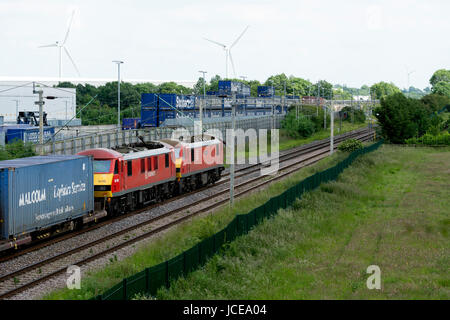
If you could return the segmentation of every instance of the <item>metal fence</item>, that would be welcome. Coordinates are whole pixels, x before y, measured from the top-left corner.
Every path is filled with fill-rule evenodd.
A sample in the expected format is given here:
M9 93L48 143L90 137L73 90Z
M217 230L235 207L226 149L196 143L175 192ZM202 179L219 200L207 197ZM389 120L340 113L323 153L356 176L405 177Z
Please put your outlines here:
M302 194L316 188L322 183L337 179L338 175L354 161L359 156L375 150L384 142L382 140L369 146L353 152L347 158L330 168L315 174L305 179L276 197L272 198L264 204L246 214L238 215L231 221L227 227L210 237L197 244L193 247L173 258L122 280L122 281L104 293L92 298L96 300L126 300L131 298L138 294L146 293L155 296L159 288L164 287L168 288L171 282L183 275L186 275L205 263L209 257L220 251L224 244L232 241L237 237L246 234L254 227L263 221L264 218L269 218L275 215L280 208L287 208L297 199L301 198Z
M139 135L146 141L158 140L162 139L171 138L174 128L164 127L151 128L132 130L117 130L90 134L57 141L51 141L42 145L36 144L35 149L36 153L44 155L53 154L75 154L87 149L98 148L110 148L128 144L140 142ZM285 115L276 115L272 116L266 116L245 118L236 118L236 129L241 129L246 130L250 128L259 129L271 129L273 121L275 124L275 128L280 128L281 122ZM226 130L232 128L231 120L227 121L204 123L203 130L216 129L221 131L223 139L226 141ZM192 134L194 134L194 126L192 124L184 127Z

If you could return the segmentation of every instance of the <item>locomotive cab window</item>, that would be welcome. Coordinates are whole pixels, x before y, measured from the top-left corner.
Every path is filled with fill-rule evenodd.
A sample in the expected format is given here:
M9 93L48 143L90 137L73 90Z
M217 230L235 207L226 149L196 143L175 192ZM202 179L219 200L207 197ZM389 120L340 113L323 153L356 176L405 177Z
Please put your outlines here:
M115 161L114 170L114 174L118 174L119 173L119 169L118 160Z
M141 159L141 173L144 173L145 171L145 159Z
M93 167L94 173L109 173L111 169L111 160L95 160L93 164Z
M158 156L154 156L153 159L154 166L154 170L158 170Z
M193 147L191 150L191 161L194 162L195 160L195 150Z
M147 157L147 171L151 171L152 169L151 160L150 156L148 159Z
M169 155L167 152L165 155L165 167L168 168L169 166Z
M127 162L127 176L132 176L132 161L130 160L128 161Z

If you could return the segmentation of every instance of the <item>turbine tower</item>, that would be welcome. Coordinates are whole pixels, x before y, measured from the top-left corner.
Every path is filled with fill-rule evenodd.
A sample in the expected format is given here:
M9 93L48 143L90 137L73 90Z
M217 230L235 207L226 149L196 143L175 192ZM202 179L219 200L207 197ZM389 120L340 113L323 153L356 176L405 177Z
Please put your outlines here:
M40 46L39 48L54 47L58 48L59 52L59 78L61 81L62 71L62 50L64 50L66 54L72 63L79 77L80 73L77 67L68 50L65 46L65 45L67 41L72 24L75 13L75 9L72 13L72 14L66 34L64 39L61 43L59 40L52 44Z
M229 47L224 44L220 43L216 41L205 38L204 39L223 48L225 52L225 74L226 74L225 78L228 78L228 60L230 60L233 70L234 77L236 78L236 72L234 62L232 57L231 50L237 43L241 38L247 30L249 27L248 25L244 30Z

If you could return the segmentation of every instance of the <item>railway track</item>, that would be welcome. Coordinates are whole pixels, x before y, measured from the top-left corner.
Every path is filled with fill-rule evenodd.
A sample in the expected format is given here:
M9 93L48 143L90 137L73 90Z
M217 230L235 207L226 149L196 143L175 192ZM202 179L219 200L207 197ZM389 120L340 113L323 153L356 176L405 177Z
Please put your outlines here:
M212 195L202 198L182 207L175 209L143 222L129 227L96 240L71 249L65 252L24 267L0 277L0 299L8 298L43 282L66 272L67 266L74 265L81 266L140 241L204 212L208 212L229 202L228 194L230 189L226 188L216 192ZM301 168L323 159L330 152L327 140L292 149L280 156L280 167L278 175L269 179L260 176L252 177L235 185L235 197L239 197L260 188L295 172ZM355 137L363 141L371 139L373 133L366 130L362 130L336 137L336 148L338 143L349 137ZM261 164L254 164L236 170L236 179L252 174L260 170ZM210 188L214 188L229 181L225 174L223 179ZM205 190L203 188L183 196L190 196ZM134 214L151 209L152 206L137 211ZM293 162L282 166L281 163ZM107 223L114 223L113 219ZM180 197L174 197L171 201Z
M20 250L0 257L0 264L26 254L46 247L85 233L98 229L102 227L154 208L158 206L168 204L185 197L201 193L210 187L209 185L186 194L181 195L170 198L161 203L156 203L123 215L117 217L100 220L95 225L85 226L84 228L67 233L54 236L50 238L44 239L31 245L25 247ZM285 161L297 157L302 154L310 152L329 144L329 138L321 140L280 152L279 161ZM261 163L246 165L235 170L235 179L237 179L259 171L261 167ZM356 130L344 133L335 137L335 143L338 143L348 138L354 137L361 133L368 132L370 131L366 128ZM224 172L220 181L216 182L214 186L217 186L229 182L229 173L227 168Z

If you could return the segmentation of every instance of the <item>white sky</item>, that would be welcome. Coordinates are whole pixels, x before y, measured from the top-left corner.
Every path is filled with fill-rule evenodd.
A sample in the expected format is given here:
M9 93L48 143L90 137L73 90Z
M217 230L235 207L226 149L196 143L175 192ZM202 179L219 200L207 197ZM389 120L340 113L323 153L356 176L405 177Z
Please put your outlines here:
M222 49L202 39L206 37L230 45L248 24L249 29L232 51L237 74L262 81L272 74L284 73L316 81L320 79L355 87L380 81L391 81L402 88L407 86L407 68L411 71L410 84L420 88L428 86L429 79L435 70L450 67L450 18L450 0L389 0L308 1L222 0L218 1L94 0L67 1L63 0L0 0L0 76L18 77L22 76L53 77L58 76L58 56L56 48L36 48L63 39L72 10L77 9L67 46L78 66L83 78L115 78L117 67L110 61L120 59L126 61L121 70L123 77L165 80L196 80L199 76L198 70L208 70L207 77L225 73L225 55ZM67 57L63 55L63 77L75 77L76 73Z

